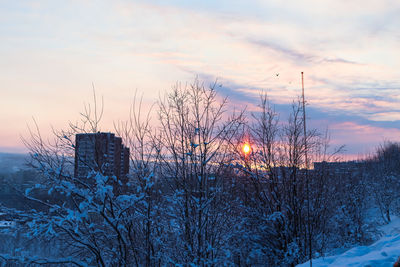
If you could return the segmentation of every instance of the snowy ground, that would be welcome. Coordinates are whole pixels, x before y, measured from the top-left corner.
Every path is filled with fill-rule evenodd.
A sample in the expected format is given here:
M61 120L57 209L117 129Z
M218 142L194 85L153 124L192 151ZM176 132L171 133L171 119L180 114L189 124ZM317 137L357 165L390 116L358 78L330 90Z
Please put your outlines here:
M26 165L28 157L28 154L21 154L1 153L0 151L0 173L13 173L17 172L21 170L26 170L30 168Z
M331 267L335 266L346 267L354 266L373 267L392 267L394 263L400 255L400 218L394 216L390 224L381 227L383 235L378 241L369 246L361 246L352 248L342 254L313 260L312 267ZM297 266L298 267L305 267L309 266L309 262L307 262Z

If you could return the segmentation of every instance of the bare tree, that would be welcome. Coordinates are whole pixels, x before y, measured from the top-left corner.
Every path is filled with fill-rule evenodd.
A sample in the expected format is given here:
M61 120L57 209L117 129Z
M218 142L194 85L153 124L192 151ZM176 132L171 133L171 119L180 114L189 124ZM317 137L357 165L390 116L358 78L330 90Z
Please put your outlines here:
M45 179L43 183L37 184L32 188L25 190L24 195L27 200L38 203L44 207L40 210L16 211L27 222L23 230L27 238L39 238L43 240L57 240L58 250L63 253L62 261L77 265L119 266L138 265L138 253L135 249L136 240L132 239L133 231L137 229L131 226L141 214L137 212L137 205L143 202L145 195L141 193L136 194L122 193L116 194L116 188L125 186L113 175L106 175L100 166L93 166L87 163L92 169L85 178L73 176L73 163L75 154L75 134L83 132L95 132L99 130L103 107L98 107L96 98L94 93L94 111L89 104L85 106L85 112L81 113L82 119L81 123L71 124L67 130L53 131L53 140L45 140L37 127L24 142L30 151L31 159L30 163ZM31 255L31 262L43 264L60 261L36 258ZM49 197L45 199L37 198L34 193L37 189L48 193ZM84 157L75 158L75 160L84 161Z
M315 251L322 248L318 239L326 228L325 216L327 211L327 177L312 171L308 173L310 192L307 198L307 178L305 166L305 155L306 149L310 158L315 160L319 157L329 159L328 148L329 140L326 135L320 135L314 130L307 131L304 137L304 132L301 103L299 101L292 104L292 111L287 122L279 122L279 115L269 103L267 96L263 94L260 99L259 111L253 114L254 122L239 139L239 143L249 142L253 145L252 153L247 155L239 150L237 154L243 165L236 166L241 170L245 180L243 197L247 214L247 229L252 229L248 235L253 236L254 243L251 245L261 250L257 255L242 255L243 258L250 257L251 262L257 262L277 266L294 265L307 259L311 242ZM329 158L333 158L338 151L334 151ZM310 205L310 213L306 212L308 204Z
M389 223L391 220L391 213L396 209L395 205L397 200L398 200L400 187L398 182L400 175L400 143L386 142L377 149L375 154L367 160L367 163L371 184L372 193L381 213L382 218L385 223Z
M170 200L173 210L169 213L175 234L177 247L173 254L173 264L194 264L198 266L215 265L221 264L226 257L225 253L230 235L229 219L232 207L228 204L229 196L225 188L227 183L224 179L227 166L231 161L231 155L228 144L238 130L242 122L242 113L226 116L226 98L218 101L214 83L209 89L197 81L187 86L176 85L171 93L159 102L159 120L161 125L160 132L160 144L162 144L162 176L171 185Z
M128 121L116 123L115 127L117 134L123 138L125 144L129 145L131 152L131 163L132 174L130 178L129 186L131 194L143 195L143 200L136 204L135 211L140 214L135 221L130 222L129 226L133 229L135 249L138 255L137 263L141 266L150 266L161 265L163 250L161 242L162 237L159 232L164 224L160 220L164 219L161 213L162 203L162 196L159 192L159 184L158 173L160 156L159 141L157 134L153 129L151 125L151 107L146 114L144 111L145 107L143 105L142 98L138 99L136 93L130 109L130 115Z

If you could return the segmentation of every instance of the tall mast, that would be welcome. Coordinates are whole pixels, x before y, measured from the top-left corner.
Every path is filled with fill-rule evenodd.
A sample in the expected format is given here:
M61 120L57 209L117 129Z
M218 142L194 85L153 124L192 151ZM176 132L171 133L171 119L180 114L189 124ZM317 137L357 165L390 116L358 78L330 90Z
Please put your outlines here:
M302 72L301 71L302 89L302 98L303 114L303 118L304 136L304 140L305 158L305 168L308 169L308 161L307 146L306 129L306 118L305 101L304 83L304 73Z
M306 116L305 103L304 82L304 74L305 73L301 72L302 88L302 97L303 115L303 119L304 141L305 163L306 185L307 209L307 230L308 234L307 238L308 240L309 254L309 259L310 267L312 267L312 245L311 232L310 211L310 197L308 167L309 169L308 158L307 136L306 125Z

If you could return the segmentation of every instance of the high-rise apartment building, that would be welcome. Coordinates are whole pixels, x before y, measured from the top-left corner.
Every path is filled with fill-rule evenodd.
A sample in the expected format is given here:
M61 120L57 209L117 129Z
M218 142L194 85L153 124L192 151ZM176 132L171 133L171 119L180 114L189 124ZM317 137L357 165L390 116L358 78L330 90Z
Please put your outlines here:
M83 178L87 176L90 171L99 171L104 175L114 175L119 179L124 180L129 171L129 157L130 153L129 149L122 144L122 139L116 136L112 133L99 132L97 133L88 133L76 134L75 159L75 166L74 173L76 178Z

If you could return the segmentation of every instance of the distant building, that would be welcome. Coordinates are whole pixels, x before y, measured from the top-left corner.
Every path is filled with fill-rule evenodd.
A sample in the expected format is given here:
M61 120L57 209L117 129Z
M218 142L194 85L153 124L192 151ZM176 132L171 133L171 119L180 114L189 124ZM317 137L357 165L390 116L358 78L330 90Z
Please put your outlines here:
M350 173L355 174L361 171L364 165L363 162L356 161L334 162L329 162L323 161L321 162L314 162L314 171L317 172L328 172L333 173L338 175L343 174L348 174Z
M114 175L119 179L124 180L129 171L129 157L130 153L129 149L123 145L121 137L117 137L112 133L99 132L97 133L88 133L76 134L75 159L75 166L74 173L76 178L83 178L87 176L90 171L98 171L105 175L113 176Z

